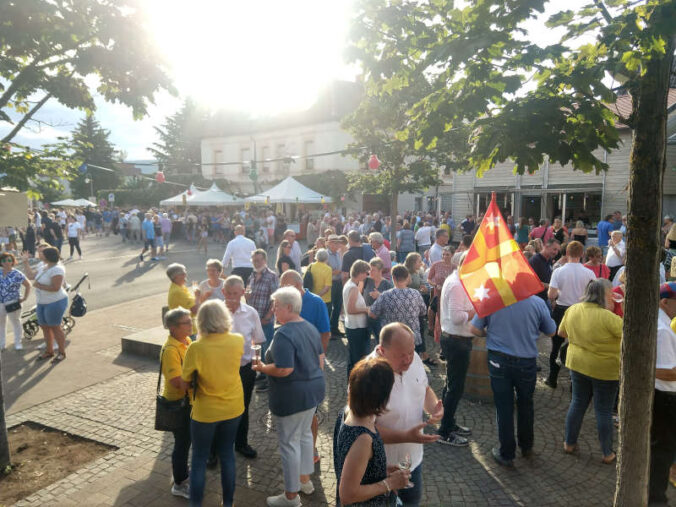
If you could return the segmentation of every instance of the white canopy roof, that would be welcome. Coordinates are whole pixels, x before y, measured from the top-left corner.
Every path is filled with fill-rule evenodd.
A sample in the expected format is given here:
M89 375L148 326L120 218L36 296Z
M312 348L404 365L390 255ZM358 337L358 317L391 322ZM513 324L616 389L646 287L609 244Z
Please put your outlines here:
M95 207L98 206L94 203L86 199L82 198L74 201L75 205L75 206L84 207Z
M319 204L323 202L328 203L333 201L329 196L322 195L303 185L292 177L289 176L277 185L256 195L246 198L245 201L260 204L268 202L271 203L314 203Z
M214 182L208 190L194 194L191 197L187 198L187 203L192 206L211 206L234 205L243 204L244 201L226 192L219 189L215 182Z
M183 196L185 195L188 200L194 197L201 192L192 184L189 189L192 195L188 195L188 189L170 198L160 201L160 206L166 206L183 205Z
M62 200L53 202L50 204L57 206L73 207L80 206L72 199L64 199Z

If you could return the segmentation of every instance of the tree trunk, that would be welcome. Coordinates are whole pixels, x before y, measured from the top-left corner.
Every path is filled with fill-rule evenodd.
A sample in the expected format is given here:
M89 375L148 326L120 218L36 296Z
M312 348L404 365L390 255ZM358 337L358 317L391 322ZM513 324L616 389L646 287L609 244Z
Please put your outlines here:
M623 333L620 399L620 442L614 506L642 506L647 504L647 488L649 472L650 440L655 373L656 331L659 299L657 289L659 282L658 268L661 245L660 239L662 184L666 161L666 115L669 79L674 43L673 38L667 45L665 58L651 60L647 66L645 74L633 93L634 130L630 164L626 299Z
M5 468L11 464L8 440L7 428L5 418L4 397L2 377L2 372L1 359L0 362L0 474L2 474Z
M396 251L397 241L396 235L397 233L397 222L396 222L398 206L398 193L397 189L394 189L391 195L390 214L390 222L391 220L390 229L390 251Z

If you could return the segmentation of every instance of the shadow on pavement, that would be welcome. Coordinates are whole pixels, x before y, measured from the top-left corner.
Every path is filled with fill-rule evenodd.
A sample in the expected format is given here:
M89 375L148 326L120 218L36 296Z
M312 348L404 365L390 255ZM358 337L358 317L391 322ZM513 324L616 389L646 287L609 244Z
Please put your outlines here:
M124 264L124 266L135 264L137 265L133 270L129 271L114 281L113 286L115 287L131 282L147 273L160 263L160 261L146 261L141 266L138 258L134 258Z

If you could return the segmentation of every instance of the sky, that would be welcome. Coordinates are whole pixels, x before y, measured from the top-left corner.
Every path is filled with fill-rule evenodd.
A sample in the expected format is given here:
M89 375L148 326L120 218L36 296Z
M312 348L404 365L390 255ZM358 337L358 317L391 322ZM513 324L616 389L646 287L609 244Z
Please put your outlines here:
M188 96L215 108L235 108L262 115L284 111L305 109L311 105L323 85L335 79L355 79L357 69L343 60L354 0L193 0L143 0L149 14L148 29L171 68L171 75L180 96L175 97L166 92L156 94L147 116L139 121L134 121L130 108L108 103L96 96L96 118L110 133L110 142L125 152L127 160L140 160L153 158L147 148L157 139L153 126L159 126L180 107L183 98ZM35 116L45 123L23 130L13 141L35 148L68 135L84 114L51 101ZM535 41L547 43L554 34L539 21L533 21L527 28ZM574 8L586 0L569 0L565 7ZM9 130L6 124L0 123L0 135Z
M108 103L96 96L96 118L110 133L111 142L126 153L128 161L153 158L147 149L156 139L154 126L159 126L180 107L183 97L190 96L203 103L216 107L241 109L256 114L267 114L284 111L305 109L311 105L322 85L334 79L354 79L356 73L353 67L345 63L343 57L353 0L191 0L143 0L149 13L148 28L169 65L179 97L173 97L167 91L157 94L147 116L138 122L134 120L130 108ZM35 117L45 123L25 128L14 138L15 142L37 148L67 135L85 114L50 100ZM9 131L10 127L0 123L0 135Z

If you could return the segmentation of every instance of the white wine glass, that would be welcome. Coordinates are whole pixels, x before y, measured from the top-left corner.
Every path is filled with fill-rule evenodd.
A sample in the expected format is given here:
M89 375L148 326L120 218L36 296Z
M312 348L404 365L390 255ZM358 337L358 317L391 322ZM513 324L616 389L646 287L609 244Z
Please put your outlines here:
M410 471L411 463L412 465L411 457L409 453L407 453L399 460L398 464L398 468L401 470L405 470ZM408 483L404 488L406 489L414 487L414 484L410 482L410 479Z

